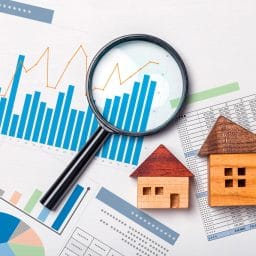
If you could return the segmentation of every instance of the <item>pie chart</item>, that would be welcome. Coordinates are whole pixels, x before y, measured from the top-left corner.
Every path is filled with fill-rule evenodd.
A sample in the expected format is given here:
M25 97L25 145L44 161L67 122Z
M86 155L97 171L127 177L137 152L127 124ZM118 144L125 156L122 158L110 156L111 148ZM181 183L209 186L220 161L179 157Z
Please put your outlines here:
M0 255L3 256L45 256L45 251L41 241L37 234L25 223L19 219L13 216L6 213L0 212Z

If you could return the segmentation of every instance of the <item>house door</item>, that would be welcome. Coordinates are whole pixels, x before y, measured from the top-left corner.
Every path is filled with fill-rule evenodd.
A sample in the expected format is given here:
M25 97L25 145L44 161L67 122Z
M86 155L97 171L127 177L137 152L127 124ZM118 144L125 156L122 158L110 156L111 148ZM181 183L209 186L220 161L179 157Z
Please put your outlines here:
M170 194L170 208L179 208L179 194Z

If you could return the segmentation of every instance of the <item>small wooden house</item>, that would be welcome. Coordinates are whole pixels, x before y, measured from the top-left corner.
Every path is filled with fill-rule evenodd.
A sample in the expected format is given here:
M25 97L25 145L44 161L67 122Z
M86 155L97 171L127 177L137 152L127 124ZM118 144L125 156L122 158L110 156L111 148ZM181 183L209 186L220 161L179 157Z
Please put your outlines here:
M220 116L217 120L199 152L199 156L208 156L208 201L210 206L231 206L252 205L256 205L256 135L228 119L222 116Z
M137 208L189 208L189 189L190 177L194 175L165 147L165 146L161 145L131 174L131 177L138 177L137 186Z

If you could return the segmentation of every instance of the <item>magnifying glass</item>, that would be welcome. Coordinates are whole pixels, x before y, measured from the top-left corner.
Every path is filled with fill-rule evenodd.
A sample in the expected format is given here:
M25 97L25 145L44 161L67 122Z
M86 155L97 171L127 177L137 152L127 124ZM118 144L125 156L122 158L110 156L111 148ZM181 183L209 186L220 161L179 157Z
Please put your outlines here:
M40 201L44 206L51 210L56 209L68 192L73 186L105 142L110 135L114 134L130 136L144 136L154 134L167 127L174 119L183 107L188 88L188 79L186 69L182 60L176 51L166 42L156 37L150 35L138 34L133 35L128 35L115 39L103 47L96 55L92 61L87 74L86 85L86 93L89 104L99 123L99 127L83 148L78 153L50 188Z

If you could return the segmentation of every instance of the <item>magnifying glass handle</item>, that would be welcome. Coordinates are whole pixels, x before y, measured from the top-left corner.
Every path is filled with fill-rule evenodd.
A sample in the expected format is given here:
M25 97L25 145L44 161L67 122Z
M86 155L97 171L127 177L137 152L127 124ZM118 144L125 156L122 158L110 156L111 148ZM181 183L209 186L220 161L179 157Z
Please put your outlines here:
M93 135L85 145L74 158L62 173L53 184L40 201L45 207L51 210L56 209L63 199L73 186L81 175L82 175L88 165L93 159L95 155L100 148L108 137L111 134L100 126Z

